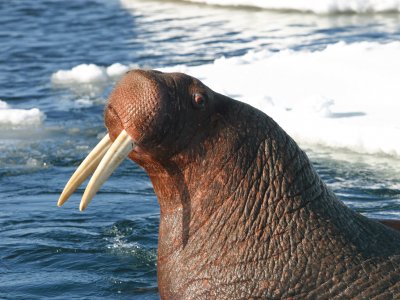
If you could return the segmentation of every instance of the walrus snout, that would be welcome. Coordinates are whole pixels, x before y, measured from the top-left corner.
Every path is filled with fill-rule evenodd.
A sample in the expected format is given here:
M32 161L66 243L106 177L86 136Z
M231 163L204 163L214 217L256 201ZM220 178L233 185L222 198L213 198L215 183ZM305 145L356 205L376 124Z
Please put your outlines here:
M105 110L105 123L109 132L91 152L71 177L59 198L58 205L62 205L83 181L93 173L81 201L80 210L84 210L102 185L125 158L145 145L150 146L149 141L158 141L168 127L168 112L170 104L168 93L171 89L171 85L167 78L160 72L144 70L135 70L127 73L117 85L111 94Z
M172 111L171 104L171 79L167 76L159 71L147 70L134 70L127 73L116 86L110 96L105 111L105 124L113 141L123 129L139 144L147 144L151 142L153 147L158 138L157 135L164 134L168 126L168 117Z

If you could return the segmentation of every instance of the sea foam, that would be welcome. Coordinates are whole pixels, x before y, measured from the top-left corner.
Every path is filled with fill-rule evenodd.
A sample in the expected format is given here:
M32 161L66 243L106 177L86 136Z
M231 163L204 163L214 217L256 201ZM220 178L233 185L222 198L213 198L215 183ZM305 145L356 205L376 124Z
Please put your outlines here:
M14 109L9 106L5 101L0 100L0 126L36 126L41 124L46 117L44 113L37 108L27 109Z
M363 13L400 12L400 0L319 0L244 0L186 0L190 2L204 3L213 5L230 6L244 6L275 10L291 10L303 12L311 12L319 14L344 13Z

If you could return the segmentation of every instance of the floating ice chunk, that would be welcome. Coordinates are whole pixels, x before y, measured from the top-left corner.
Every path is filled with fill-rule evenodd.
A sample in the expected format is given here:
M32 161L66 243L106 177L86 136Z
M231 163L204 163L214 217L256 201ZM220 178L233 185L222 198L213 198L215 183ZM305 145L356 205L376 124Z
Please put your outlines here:
M106 72L109 77L117 77L121 76L125 73L130 69L128 66L120 64L121 63L117 63L113 64L106 69Z
M98 82L103 82L107 81L108 77L104 68L98 66L94 64L82 64L75 67L70 70L60 70L53 74L51 79L53 83L62 85L67 84L89 83Z
M52 74L51 79L53 84L60 85L70 85L74 86L81 84L104 84L117 78L121 76L131 68L130 66L123 65L119 63L116 63L108 67L104 67L98 66L94 64L84 64L78 65L69 70L60 70Z
M398 115L400 108L400 89L399 80L400 60L400 42L381 44L373 42L352 43L354 44L337 43L318 51L302 50L298 51L288 50L277 52L264 51L252 52L240 57L218 59L214 63L200 66L179 66L161 69L168 72L180 70L199 78L216 91L259 108L274 119L293 137L300 143L345 148L364 153L381 153L400 156L400 119Z
M0 126L36 126L41 124L45 118L45 114L37 108L27 109L14 109L10 108L8 104L0 99Z

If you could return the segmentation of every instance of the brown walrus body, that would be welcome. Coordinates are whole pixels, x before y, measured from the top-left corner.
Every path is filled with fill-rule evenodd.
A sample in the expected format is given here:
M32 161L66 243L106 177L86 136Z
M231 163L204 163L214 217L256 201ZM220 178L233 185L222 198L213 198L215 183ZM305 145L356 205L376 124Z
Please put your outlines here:
M166 74L154 71L135 70L127 73L113 91L105 111L105 122L112 141L124 129L138 146L128 156L144 168L152 181L161 208L158 256L158 282L161 299L244 299L255 298L282 299L286 298L327 299L381 299L400 298L400 233L366 218L344 206L320 179L306 155L286 133L269 117L255 108L212 91L198 80L180 73Z

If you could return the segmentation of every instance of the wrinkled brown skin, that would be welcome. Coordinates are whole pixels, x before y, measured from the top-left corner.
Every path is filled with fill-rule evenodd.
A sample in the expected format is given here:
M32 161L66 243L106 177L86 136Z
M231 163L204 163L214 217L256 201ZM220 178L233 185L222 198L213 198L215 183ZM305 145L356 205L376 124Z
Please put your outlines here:
M105 122L113 141L123 128L138 144L129 157L144 168L152 181L161 209L158 254L158 277L159 291L162 299L246 299L251 298L286 299L290 298L313 299L388 299L400 297L400 233L348 209L323 183L305 154L289 136L269 117L255 108L212 91L198 80L180 73L162 73L154 71L135 70L126 74L113 91L105 111ZM194 105L192 95L197 93L205 97L204 107Z

